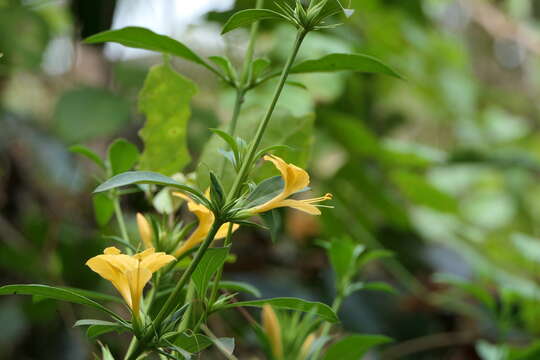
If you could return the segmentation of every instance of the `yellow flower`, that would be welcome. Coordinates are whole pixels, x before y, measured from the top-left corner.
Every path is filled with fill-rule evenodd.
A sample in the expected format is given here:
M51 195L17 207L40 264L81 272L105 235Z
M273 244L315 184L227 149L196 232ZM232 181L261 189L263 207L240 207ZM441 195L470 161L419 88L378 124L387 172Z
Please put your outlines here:
M139 233L144 245L146 249L152 248L153 246L152 240L153 234L152 229L147 219L141 213L137 213L136 217Z
M322 197L302 200L286 199L291 195L305 188L309 185L310 179L308 173L304 170L292 164L288 164L282 159L273 155L265 155L264 160L272 162L280 172L284 182L284 188L280 194L266 202L262 204L247 210L249 212L253 214L266 212L272 209L282 207L290 207L307 213L313 215L320 215L321 212L314 203L332 199L332 195L328 193Z
M180 245L173 253L174 256L179 257L197 245L204 241L210 230L215 219L214 214L207 208L203 205L199 204L189 197L179 192L176 192L172 195L180 197L187 201L189 210L196 215L199 222L197 227L187 240ZM226 237L230 223L226 223L221 226L214 239L220 239ZM237 230L239 226L238 224L232 224L232 230L233 232Z
M152 274L170 262L176 260L173 256L160 252L156 253L154 248L150 248L140 253L131 256L124 254L118 249L114 247L109 247L104 250L104 254L99 255L89 259L86 263L93 271L112 283L124 299L126 303L132 310L134 316L139 317L140 301L145 285L150 281Z
M283 359L283 349L281 335L281 330L280 326L279 321L276 314L271 305L265 304L262 311L262 326L268 338L271 349L274 356L278 359Z

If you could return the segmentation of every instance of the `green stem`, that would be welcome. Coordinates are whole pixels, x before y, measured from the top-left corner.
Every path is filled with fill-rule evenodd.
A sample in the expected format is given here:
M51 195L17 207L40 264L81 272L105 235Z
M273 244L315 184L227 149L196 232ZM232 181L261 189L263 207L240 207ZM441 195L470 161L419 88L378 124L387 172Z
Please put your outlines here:
M332 307L335 313L338 313L344 299L344 294L341 292L339 292L333 302ZM332 326L332 324L328 322L325 322L322 327L320 337L323 338L327 336ZM320 353L322 349L322 347L320 347L313 355L312 359L317 360L319 357Z
M254 54L255 46L256 39L259 27L259 21L255 21L251 26L250 33L250 37L248 45L244 59L243 66L242 74L240 79L241 83L241 87L247 87L251 82L251 66ZM255 8L259 9L262 8L264 4L264 0L257 0Z
M232 201L237 196L253 162L257 148L259 146L264 133L272 116L292 66L295 60L301 45L307 33L305 29L299 29L297 35L292 53L290 55L281 74L278 84L274 92L272 100L263 118L258 127L253 140L250 144L249 148L247 152L247 156L244 160L230 192L228 196L228 202Z
M112 195L115 197L113 201L114 205L115 215L117 219L122 237L129 243L131 244L127 230L124 220L123 213L120 204L119 197L116 193Z
M193 311L193 307L192 302L195 295L195 287L193 282L190 282L187 292L186 296L186 300L185 303L189 303L188 307L186 311L183 315L182 320L177 330L181 332L187 329L189 325L189 322L191 318L191 315Z
M152 324L144 336L136 343L135 348L130 356L125 359L130 360L135 360L145 349L146 344L154 334L154 332L168 315L173 311L174 311L178 304L174 303L178 298L180 293L188 281L202 259L206 251L214 239L216 234L223 223L223 221L216 219L213 224L206 238L197 251L194 258L187 269L184 272L170 295L152 323Z

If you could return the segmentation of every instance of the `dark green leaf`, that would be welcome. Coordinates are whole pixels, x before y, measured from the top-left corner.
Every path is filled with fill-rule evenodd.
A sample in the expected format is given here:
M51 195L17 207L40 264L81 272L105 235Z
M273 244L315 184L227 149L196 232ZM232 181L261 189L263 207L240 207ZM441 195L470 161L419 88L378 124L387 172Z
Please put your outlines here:
M210 68L208 64L199 56L182 43L167 36L157 34L148 29L140 27L126 27L121 29L105 31L89 37L84 41L87 43L92 43L115 42L129 47L149 50L177 56L193 62L208 68Z
M106 301L119 303L123 303L123 301L120 297L101 293L99 292L82 289L70 287L57 287L63 289L64 289L82 296L86 297L90 299Z
M356 360L360 359L372 348L379 345L393 341L390 338L379 335L352 335L340 340L329 347L322 360Z
M229 252L229 247L224 247L222 248L212 248L208 249L195 270L192 276L192 280L194 283L200 296L203 297L208 287L210 280L214 274L224 263L226 259Z
M170 186L182 190L198 197L203 197L203 195L198 191L186 185L182 184L171 178L158 173L147 171L130 171L115 176L98 186L93 192L96 193L107 191L112 189L135 184L155 184L165 186Z
M222 30L222 34L224 34L239 27L247 25L257 21L268 19L281 20L286 19L280 13L267 9L246 9L238 12L232 15L224 25Z
M70 147L69 146L69 151L75 153L77 153L84 156L92 161L104 170L106 169L106 166L102 159L95 152L88 148L82 145L74 145Z
M224 306L224 308L243 307L241 306L254 307L261 307L269 303L275 309L292 310L306 312L312 312L327 321L334 323L340 321L335 313L328 305L318 302L312 302L296 298L271 298L273 299L268 299L230 303Z
M190 335L183 333L176 335L176 334L172 336L176 337L172 340L173 344L186 351L190 353L197 353L212 345L213 343L211 339L206 336L200 334Z
M120 333L126 331L127 329L128 328L116 325L93 325L88 327L86 334L88 338L93 339L105 334L112 332L115 332Z
M333 54L330 54L318 59L304 61L292 67L290 74L301 73L326 72L345 71L352 71L366 73L373 73L389 75L398 78L402 78L399 74L377 59L368 55L360 54L344 54L337 53Z
M139 151L135 145L131 143L124 139L116 139L110 146L108 150L108 160L111 167L112 175L116 175L123 172L128 171L135 165L138 160L139 156Z
M38 296L51 299L75 303L95 308L108 314L115 318L120 319L115 313L98 303L86 297L69 290L61 288L37 284L22 284L20 285L7 285L0 288L0 295L14 295L16 294Z
M168 64L155 66L151 68L139 97L139 108L146 116L146 121L140 135L144 143L144 151L140 158L139 169L159 172L167 175L171 175L181 171L185 165L189 163L190 157L187 147L187 124L191 115L190 104L192 98L197 91L197 86L191 81L175 72Z
M284 179L280 176L275 176L265 180L258 184L256 188L251 192L245 201L245 208L251 208L263 204L273 198L280 194L283 190L284 186Z
M211 182L210 189L210 196L212 203L214 203L219 210L223 205L225 201L225 196L223 188L220 182L212 171L210 171L210 178Z
M99 343L102 351L102 359L100 360L115 360L108 346Z
M260 215L264 222L266 226L270 231L271 238L273 243L277 242L278 235L281 229L282 225L282 220L278 209L273 209L273 210L260 214Z

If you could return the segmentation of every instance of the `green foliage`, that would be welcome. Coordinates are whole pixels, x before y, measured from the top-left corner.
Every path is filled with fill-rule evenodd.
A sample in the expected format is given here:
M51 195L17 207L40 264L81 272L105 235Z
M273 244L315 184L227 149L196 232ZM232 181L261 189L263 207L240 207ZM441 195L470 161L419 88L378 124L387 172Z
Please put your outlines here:
M200 192L169 177L158 173L147 171L129 171L115 176L98 186L94 191L94 193L98 193L107 191L113 189L135 184L153 184L172 187L189 193L201 200L205 198Z
M110 146L108 150L108 163L110 167L112 175L116 175L129 170L132 169L139 159L139 152L136 146L129 142L123 139L116 139Z
M285 18L279 13L272 10L266 9L250 9L246 10L240 11L232 15L222 28L222 35L233 30L240 27L251 24L257 21L270 19L275 20L284 20Z
M140 133L145 145L139 164L139 169L159 172L167 175L171 175L182 170L185 165L191 160L187 147L187 123L191 113L189 106L191 99L197 90L194 83L174 71L168 64L154 66L149 73L139 97L139 108L147 117L146 123Z
M196 270L193 272L192 280L195 285L198 292L201 297L205 295L211 279L217 270L222 267L229 253L229 248L210 248L205 254Z
M312 302L296 298L273 298L271 299L267 299L248 301L244 301L228 304L222 307L225 308L230 308L242 306L249 307L261 307L268 303L270 305L275 309L291 310L305 312L313 312L325 320L334 323L339 321L338 317L332 309L328 305L318 302Z
M54 115L55 121L55 128L58 135L68 143L78 142L92 139L97 137L110 135L118 131L121 127L125 125L129 118L130 112L129 104L125 99L106 90L95 88L85 87L65 92L59 100L56 106Z
M338 341L330 346L324 355L323 360L332 360L336 359L351 360L356 360L362 357L372 348L379 345L387 343L391 341L388 337L377 335L351 335Z
M376 58L363 54L337 54L330 54L318 59L308 60L302 62L292 67L291 74L302 73L332 72L341 71L351 71L365 73L383 74L398 78L402 77L396 72Z
M206 67L210 68L208 64L199 56L182 43L167 36L157 34L148 29L140 27L127 27L122 29L105 31L87 38L84 42L92 44L94 43L113 42L118 43L129 47L149 50L180 57Z
M44 285L36 284L30 284L28 285L8 285L0 287L0 295L11 295L15 294L24 295L38 296L45 298L70 302L79 304L91 307L106 313L114 318L119 319L119 318L115 313L98 303L78 293L73 289L66 289Z

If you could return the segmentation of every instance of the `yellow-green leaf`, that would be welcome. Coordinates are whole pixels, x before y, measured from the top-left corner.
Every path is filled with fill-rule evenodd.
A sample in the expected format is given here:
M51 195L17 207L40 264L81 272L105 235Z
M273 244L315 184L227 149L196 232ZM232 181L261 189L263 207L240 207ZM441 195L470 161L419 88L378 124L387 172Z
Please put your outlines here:
M171 175L182 170L190 161L190 157L187 147L187 123L191 114L190 101L197 91L197 87L193 82L177 73L168 64L155 66L151 68L139 97L139 109L146 115L147 119L144 128L139 132L144 144L144 150L139 161L139 169L158 172L167 175Z

